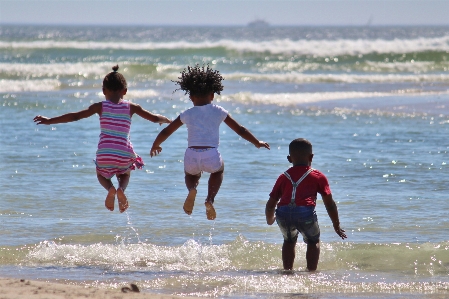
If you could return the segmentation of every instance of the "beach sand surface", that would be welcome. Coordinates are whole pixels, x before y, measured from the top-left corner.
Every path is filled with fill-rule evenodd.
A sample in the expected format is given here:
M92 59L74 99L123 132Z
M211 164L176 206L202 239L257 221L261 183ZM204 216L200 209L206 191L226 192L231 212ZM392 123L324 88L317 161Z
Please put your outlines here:
M124 292L120 289L102 289L91 287L87 287L50 282L38 281L33 281L21 279L9 278L2 278L0 281L0 299L75 299L82 298L87 299L91 298L100 299L163 299L186 298L178 296L158 294L142 293L127 291L129 292Z

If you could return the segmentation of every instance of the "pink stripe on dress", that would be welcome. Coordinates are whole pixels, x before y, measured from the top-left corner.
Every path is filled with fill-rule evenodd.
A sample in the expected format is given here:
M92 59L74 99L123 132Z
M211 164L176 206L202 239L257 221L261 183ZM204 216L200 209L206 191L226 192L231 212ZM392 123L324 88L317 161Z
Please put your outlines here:
M100 125L101 131L95 163L97 171L104 177L108 179L115 175L122 174L135 169L141 169L144 165L143 161L134 151L130 138L131 117L130 114L130 105L128 101L122 101L116 104L106 100L102 102L102 114L100 117Z

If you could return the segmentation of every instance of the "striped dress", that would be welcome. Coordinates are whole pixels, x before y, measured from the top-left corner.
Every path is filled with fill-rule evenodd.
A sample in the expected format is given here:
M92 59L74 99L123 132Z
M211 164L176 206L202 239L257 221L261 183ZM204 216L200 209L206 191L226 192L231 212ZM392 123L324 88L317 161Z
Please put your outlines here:
M141 169L144 164L142 160L134 151L130 138L130 128L131 124L130 105L129 101L122 101L116 104L107 100L102 102L102 112L100 118L101 133L96 154L96 169L105 178L109 179L116 175L125 173L136 168Z

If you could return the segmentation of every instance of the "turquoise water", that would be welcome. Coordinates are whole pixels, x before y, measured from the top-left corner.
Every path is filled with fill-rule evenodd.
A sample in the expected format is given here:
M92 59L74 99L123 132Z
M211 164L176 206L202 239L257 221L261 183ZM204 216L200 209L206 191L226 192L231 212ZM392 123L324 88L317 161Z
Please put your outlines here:
M449 76L449 27L367 28L250 28L60 27L3 26L0 30L1 161L0 170L3 198L0 210L0 276L39 279L113 288L135 281L143 291L179 295L232 298L311 296L322 298L368 297L414 298L427 297L444 298L449 292L449 234L447 189L448 171ZM272 150L257 149L222 124L220 150L225 161L225 179L216 200L217 220L207 221L202 200L206 195L207 173L201 180L194 212L190 217L181 208L186 195L182 160L187 141L186 129L182 127L164 143L162 155L150 159L149 149L161 126L133 117L131 136L136 152L147 162L144 170L133 172L127 193L131 206L125 214L104 209L105 190L97 183L93 161L99 136L99 122L96 116L74 123L38 127L31 121L35 115L53 116L82 109L101 99L101 79L117 62L128 81L129 91L126 97L151 111L173 118L192 105L182 92L173 93L176 87L172 81L187 64L208 63L223 73L225 90L215 100L259 138L270 143ZM342 242L334 232L321 200L316 205L322 236L322 251L318 273L305 273L305 244L298 244L294 274L284 276L280 254L282 239L278 227L265 225L264 205L278 175L290 166L287 160L289 141L300 136L308 139L315 145L313 166L327 175L340 212L340 221L349 238Z

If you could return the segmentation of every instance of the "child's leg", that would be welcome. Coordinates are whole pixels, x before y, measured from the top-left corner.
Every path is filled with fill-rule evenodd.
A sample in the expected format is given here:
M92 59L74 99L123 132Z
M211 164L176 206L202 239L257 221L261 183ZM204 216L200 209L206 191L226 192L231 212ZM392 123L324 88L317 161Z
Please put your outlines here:
M117 178L119 183L119 187L117 190L117 197L119 205L119 209L122 214L129 206L127 198L124 192L128 185L130 178L130 171L128 172L123 174L117 175Z
M294 242L290 242L284 241L282 248L282 257L284 270L292 270L293 268L294 261L295 257L295 253L296 239Z
M188 190L195 189L196 189L199 183L199 181L201 177L201 171L199 174L195 175L190 174L186 172L185 173L185 183Z
M117 175L117 179L119 183L119 188L120 188L124 191L127 187L129 183L130 177L130 171L127 171L129 172L123 174Z
M224 164L221 169L215 173L211 173L208 183L208 194L206 200L206 202L214 203L215 196L216 196L221 186L223 180L224 168Z
M196 189L199 183L199 181L201 177L201 171L199 174L195 175L190 174L186 172L185 173L185 182L186 186L189 191L188 195L185 201L183 208L186 214L190 215L192 213L195 200L197 191Z
M320 247L319 243L315 243L317 244L307 244L306 258L307 264L307 269L310 271L315 271L317 268L318 263L319 259L320 251Z
M105 200L105 206L108 210L113 211L114 209L116 190L112 183L111 179L107 179L97 172L97 178L99 182L108 192L107 196Z
M217 194L221 186L223 179L224 168L224 164L223 164L220 170L211 174L208 183L208 194L205 202L206 210L206 215L208 220L214 220L216 217L216 212L213 205L215 197Z

